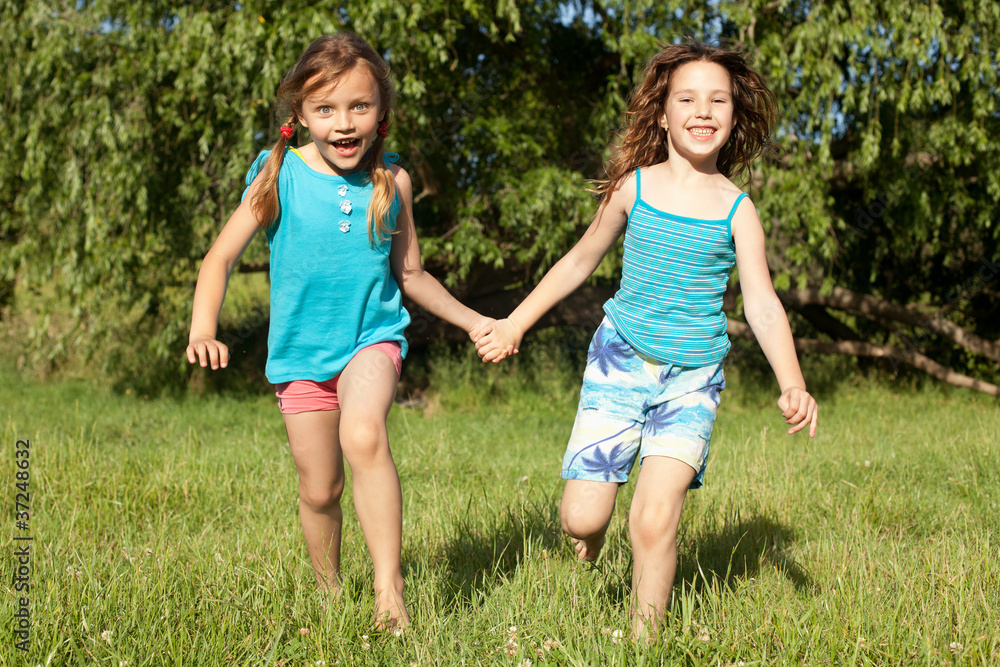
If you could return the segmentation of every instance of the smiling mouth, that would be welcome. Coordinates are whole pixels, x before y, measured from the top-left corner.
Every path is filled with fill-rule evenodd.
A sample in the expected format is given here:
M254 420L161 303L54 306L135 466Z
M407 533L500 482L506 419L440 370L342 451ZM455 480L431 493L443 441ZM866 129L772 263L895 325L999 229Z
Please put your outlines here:
M716 130L712 128L697 127L689 129L690 133L696 136L703 137L709 137L713 135Z

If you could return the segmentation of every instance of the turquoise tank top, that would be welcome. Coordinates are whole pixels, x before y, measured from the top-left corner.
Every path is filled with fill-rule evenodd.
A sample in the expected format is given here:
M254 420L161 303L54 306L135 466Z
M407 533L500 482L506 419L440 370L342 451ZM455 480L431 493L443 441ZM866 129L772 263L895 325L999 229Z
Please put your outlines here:
M390 239L369 244L367 209L374 188L363 171L342 177L320 173L308 167L298 150L287 148L279 174L280 217L265 231L270 248L270 318L266 375L271 384L300 380L326 381L338 375L358 351L367 346L384 341L399 341L405 357L408 345L403 333L411 318L402 304L402 294L389 268ZM270 153L266 150L259 154L246 176L246 185L250 185ZM391 211L392 229L400 206L398 195Z
M641 173L636 170L636 199L627 221L621 284L614 297L605 303L604 309L614 328L638 351L658 361L686 367L708 366L722 361L730 349L726 317L722 310L723 297L735 258L731 221L739 204L747 195L741 192L726 219L708 220L678 216L652 207L641 198Z

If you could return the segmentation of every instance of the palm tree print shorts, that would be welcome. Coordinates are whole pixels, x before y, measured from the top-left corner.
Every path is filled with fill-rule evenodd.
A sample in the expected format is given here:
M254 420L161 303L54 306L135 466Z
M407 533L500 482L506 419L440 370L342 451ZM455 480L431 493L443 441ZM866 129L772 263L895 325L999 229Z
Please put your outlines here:
M712 432L722 390L725 386L722 363L698 368L682 367L660 362L637 351L617 333L606 317L595 334L589 349L578 411L563 462L562 478L625 483L636 461L651 455L669 457L685 462L698 472L689 488L702 486Z

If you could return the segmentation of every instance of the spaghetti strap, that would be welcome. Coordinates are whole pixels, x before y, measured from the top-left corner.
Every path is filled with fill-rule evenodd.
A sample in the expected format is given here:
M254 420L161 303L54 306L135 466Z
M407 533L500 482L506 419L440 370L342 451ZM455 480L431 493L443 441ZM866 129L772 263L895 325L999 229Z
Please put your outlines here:
M641 198L641 181L640 168L636 168L636 201L639 201Z
M743 199L749 196L745 193L741 193L737 198L727 218L727 223L731 222L732 219L739 205Z

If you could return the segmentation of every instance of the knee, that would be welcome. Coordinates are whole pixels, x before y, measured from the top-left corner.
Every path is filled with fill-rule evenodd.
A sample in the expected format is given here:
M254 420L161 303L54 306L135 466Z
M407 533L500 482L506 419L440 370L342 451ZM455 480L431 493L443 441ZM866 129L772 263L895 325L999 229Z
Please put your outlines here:
M671 505L663 504L634 503L630 509L629 518L629 532L633 546L641 548L645 547L674 548L676 544L676 540L679 521L679 511Z
M388 440L385 422L377 417L365 415L342 421L340 434L342 447L347 457L355 459L376 457L383 449Z
M605 530L607 523L604 517L598 515L594 512L570 503L563 502L560 513L562 529L566 534L578 539L585 539L598 534Z
M325 512L339 507L344 488L344 478L327 483L321 484L312 483L306 484L300 484L299 493L300 502L305 505L311 510L317 512Z

